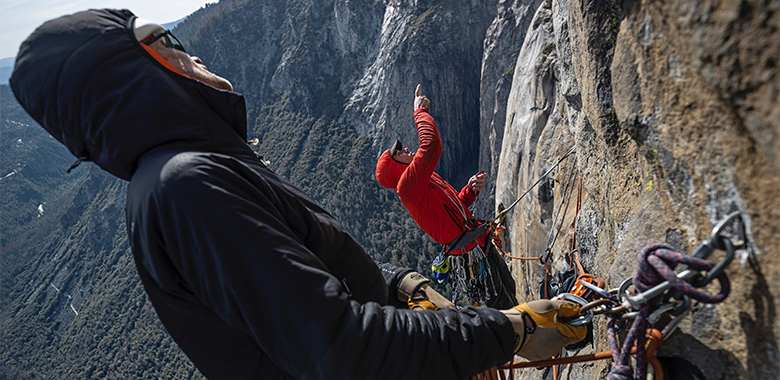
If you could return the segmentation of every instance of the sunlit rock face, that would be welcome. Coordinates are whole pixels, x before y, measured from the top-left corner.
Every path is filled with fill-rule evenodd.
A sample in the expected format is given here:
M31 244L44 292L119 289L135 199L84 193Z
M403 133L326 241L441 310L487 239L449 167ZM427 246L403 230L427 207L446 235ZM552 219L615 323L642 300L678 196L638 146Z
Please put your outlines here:
M495 208L507 207L573 147L575 151L535 187L509 212L505 237L515 256L546 257L553 273L569 268L574 248L586 269L614 287L635 271L638 251L647 244L659 242L689 254L711 233L712 226L733 210L741 211L748 222L748 234L759 265L750 266L747 251L737 251L738 258L726 269L733 283L730 297L718 306L697 305L660 352L671 375L698 374L704 378L771 378L778 374L778 325L773 286L779 279L778 250L780 174L778 136L780 132L780 87L777 64L780 53L777 2L769 6L749 1L588 2L562 1L543 2L536 12L518 53L507 104L496 178ZM540 298L544 267L537 262L513 262L520 298ZM609 371L609 361L564 371L568 378L600 378ZM595 319L594 343L581 353L608 350L604 319ZM526 378L541 378L528 370ZM724 257L720 251L712 261ZM717 284L707 290L717 292Z

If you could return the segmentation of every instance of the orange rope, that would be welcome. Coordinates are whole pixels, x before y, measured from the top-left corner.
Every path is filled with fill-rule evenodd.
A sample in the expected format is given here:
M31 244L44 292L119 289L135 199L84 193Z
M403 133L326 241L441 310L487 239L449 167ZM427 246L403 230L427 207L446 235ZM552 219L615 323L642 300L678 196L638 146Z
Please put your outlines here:
M545 267L544 288L544 299L549 298L547 294L549 271L549 267L546 261L541 257L524 257L514 256L506 253L503 249L503 244L499 236L501 230L503 230L503 227L499 227L497 228L493 228L492 242L499 251L503 255L512 259L521 260L537 260L541 262Z
M535 361L531 361L515 363L514 358L507 364L497 367L499 369L530 368L536 368L547 367L564 364L569 364L592 361L609 359L613 358L611 351L603 351L592 354ZM648 362L654 369L656 380L663 380L664 376L662 367L656 355L657 350L661 348L663 341L663 335L658 329L647 329L648 340L646 344ZM631 354L636 354L636 347L632 347Z

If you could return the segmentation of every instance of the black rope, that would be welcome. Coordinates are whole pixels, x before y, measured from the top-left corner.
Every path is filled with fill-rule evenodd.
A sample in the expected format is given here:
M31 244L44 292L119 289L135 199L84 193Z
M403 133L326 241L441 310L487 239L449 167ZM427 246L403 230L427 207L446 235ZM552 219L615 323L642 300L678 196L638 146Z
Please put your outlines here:
M526 195L548 175L556 168L560 165L561 162L575 151L576 146L572 146L567 153L560 158L558 160L548 171L541 176L518 198L512 204L497 215L492 224L499 225L502 219L505 217L507 212L517 205L522 198Z
M569 191L569 187L572 183L575 171L573 166L572 169L567 180L566 185L564 189L564 193L568 191L568 195L565 199L565 207L563 213L564 217L561 218L560 223L557 229L551 229L548 235L548 240L547 249L551 249L555 242L562 228L563 222L564 221L566 212L568 209L571 197L573 193L573 185ZM553 228L556 222L560 214L561 208L564 204L564 198L562 198L555 216L553 220ZM551 232L556 231L554 235ZM576 162L576 156L575 158L575 164Z

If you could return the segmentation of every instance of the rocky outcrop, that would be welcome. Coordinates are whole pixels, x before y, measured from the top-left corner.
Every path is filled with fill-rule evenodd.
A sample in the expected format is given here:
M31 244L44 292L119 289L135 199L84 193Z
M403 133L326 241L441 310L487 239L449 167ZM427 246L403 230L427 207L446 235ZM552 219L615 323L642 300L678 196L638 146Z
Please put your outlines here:
M773 295L780 271L777 264L780 199L780 172L777 167L779 119L775 115L780 106L777 60L780 48L769 43L777 40L777 2L767 6L748 1L671 2L579 2L562 0L543 3L536 14L519 53L508 104L496 189L496 203L506 205L518 197L573 145L576 152L525 197L507 219L511 252L527 257L547 256L553 272L569 268L573 246L586 269L614 286L634 272L637 251L648 243L661 242L688 253L710 234L713 225L734 209L742 212L748 222L748 232L758 264L750 266L746 251L726 270L732 280L732 295L718 306L698 305L659 353L673 374L683 369L707 378L773 378L779 372L777 337L780 332ZM513 265L521 297L537 298L545 267L516 261ZM601 378L609 371L609 362L567 369L563 378ZM603 320L596 319L593 344L580 352L608 350ZM523 378L537 378L536 371L528 371ZM580 200L582 209L572 206Z
M483 49L480 90L480 142L479 167L485 171L489 178L494 178L498 168L498 158L501 152L501 147L507 111L507 98L511 89L515 66L522 44L532 18L541 1L506 1L499 1L496 16L486 32ZM489 196L483 196L476 205L478 215L489 215L494 207L496 181L487 181L484 191Z

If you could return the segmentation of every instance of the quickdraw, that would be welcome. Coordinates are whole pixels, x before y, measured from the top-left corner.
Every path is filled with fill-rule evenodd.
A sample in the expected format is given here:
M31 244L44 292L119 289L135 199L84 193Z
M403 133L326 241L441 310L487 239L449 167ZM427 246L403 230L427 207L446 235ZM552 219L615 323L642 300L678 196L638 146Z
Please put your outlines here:
M476 306L482 305L488 300L498 295L490 264L484 251L478 244L466 251L465 247L487 232L489 224L482 224L474 229L465 231L450 243L445 245L443 250L433 258L431 268L432 276L440 283L447 281L452 276L451 282L453 286L452 302L457 305L460 298L465 297L468 304ZM451 253L455 251L461 251L460 255Z
M490 264L485 253L480 246L476 246L465 254L444 256L441 252L434 260L432 271L439 282L443 282L442 278L447 279L452 272L453 277L451 281L453 286L452 303L457 305L459 300L464 296L469 305L480 306L492 298L498 296L495 281L492 274ZM445 268L449 268L446 275L441 273Z

